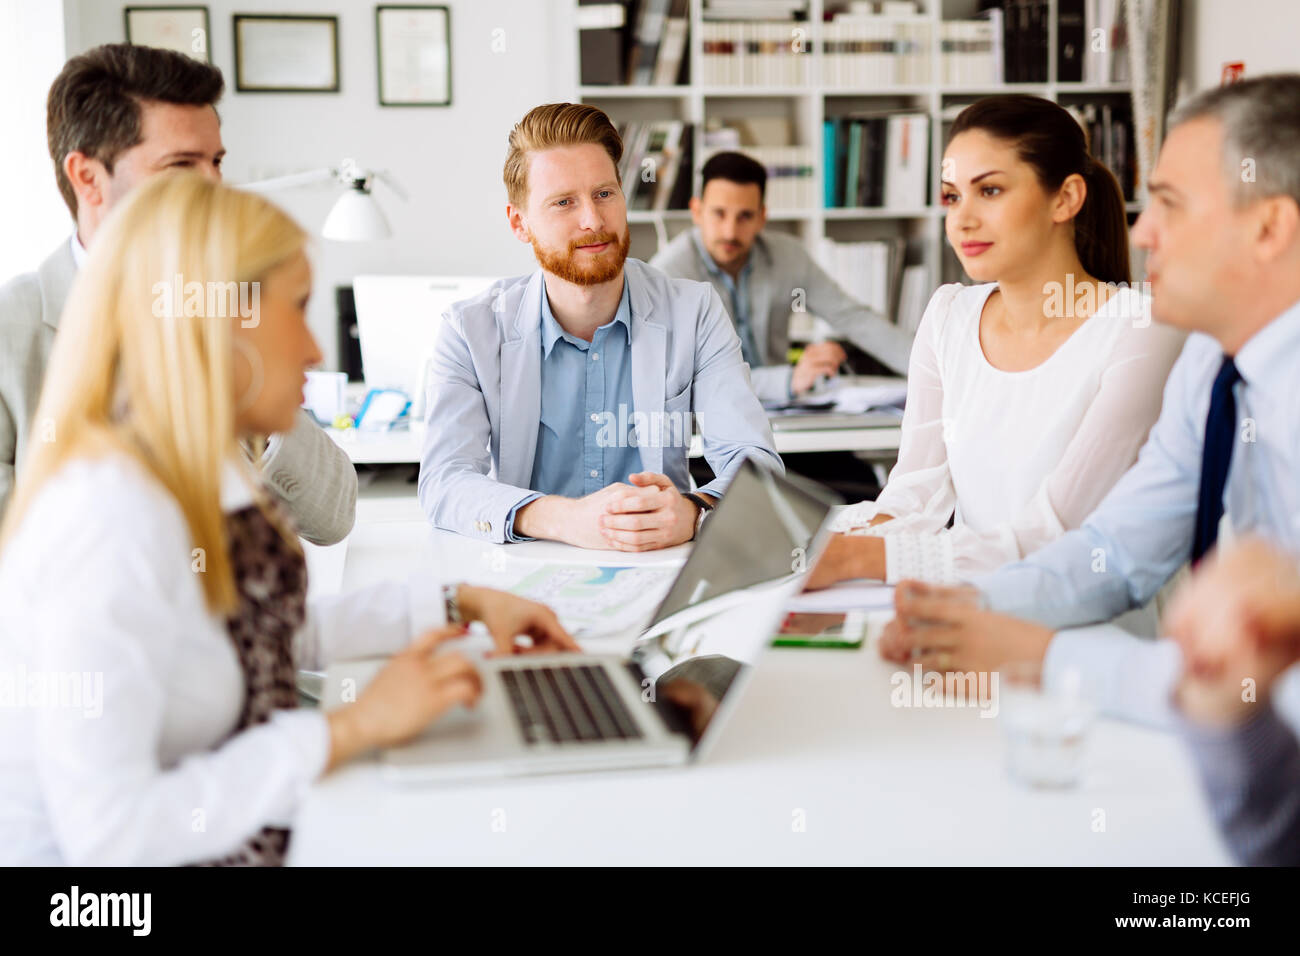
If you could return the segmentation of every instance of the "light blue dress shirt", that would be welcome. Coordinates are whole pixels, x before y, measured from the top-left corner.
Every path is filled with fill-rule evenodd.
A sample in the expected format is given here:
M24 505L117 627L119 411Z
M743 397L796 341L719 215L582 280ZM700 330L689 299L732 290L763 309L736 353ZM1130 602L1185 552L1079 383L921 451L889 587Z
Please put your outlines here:
M1084 627L1146 604L1190 557L1197 506L1203 442L1211 389L1225 354L1213 338L1198 333L1190 336L1166 383L1161 414L1133 467L1122 477L1081 526L1025 558L972 581L985 594L992 609L1062 629L1052 638L1043 667L1049 684L1069 669L1079 672L1107 712L1168 726L1173 714L1167 697L1181 665L1173 642L1141 640L1112 625ZM1239 439L1234 448L1224 496L1226 517L1233 535L1257 533L1300 555L1300 390L1296 386L1300 338L1300 303L1295 304L1253 336L1234 357L1243 380L1235 386ZM1291 680L1289 686L1300 690L1300 680Z
M743 358L752 370L766 365L765 357L754 335L751 319L750 277L753 271L753 251L735 279L718 265L702 244L696 232L692 231L691 238L706 269L723 283L730 296L729 311L734 322L741 342Z
M630 474L643 470L632 417L634 411L630 356L631 310L626 278L622 295L613 319L596 330L590 343L563 330L552 313L544 286L541 298L541 380L540 417L533 468L529 487L537 492L516 504L507 517L506 536L509 541L531 540L514 533L514 516L526 504L549 493L577 499L618 481L626 482Z

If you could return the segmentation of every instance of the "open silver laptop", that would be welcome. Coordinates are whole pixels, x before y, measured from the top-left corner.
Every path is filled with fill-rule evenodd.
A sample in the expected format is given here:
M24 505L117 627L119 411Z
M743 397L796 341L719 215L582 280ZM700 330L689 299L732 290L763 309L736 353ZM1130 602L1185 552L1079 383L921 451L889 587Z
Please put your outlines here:
M651 619L637 629L631 655L525 655L481 661L483 694L475 710L450 713L411 743L385 751L380 758L388 774L402 780L445 780L681 764L704 756L735 706L758 659L777 628L787 602L801 588L826 539L826 516L839 499L821 486L766 470L746 459ZM352 700L385 662L376 660L338 664L329 669L321 705L327 710L342 706L345 686Z

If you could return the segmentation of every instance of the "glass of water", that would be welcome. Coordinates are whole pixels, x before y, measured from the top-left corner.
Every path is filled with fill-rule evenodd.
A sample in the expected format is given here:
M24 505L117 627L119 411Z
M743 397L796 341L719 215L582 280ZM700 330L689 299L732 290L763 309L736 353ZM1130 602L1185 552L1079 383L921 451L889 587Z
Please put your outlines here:
M1006 736L1008 769L1013 779L1028 787L1062 789L1077 786L1082 776L1086 738L1096 711L1082 694L1081 681L1077 672L1066 672L1057 686L1045 686L1040 662L1016 661L1003 665L999 670L999 713Z

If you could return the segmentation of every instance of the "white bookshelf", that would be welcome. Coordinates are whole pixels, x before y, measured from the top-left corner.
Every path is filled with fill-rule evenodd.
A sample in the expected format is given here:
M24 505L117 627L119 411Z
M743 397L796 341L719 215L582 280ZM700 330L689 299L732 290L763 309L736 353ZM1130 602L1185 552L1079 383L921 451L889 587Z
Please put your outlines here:
M704 0L689 0L689 84L669 86L581 86L575 58L573 84L578 100L601 107L616 121L676 118L694 125L693 193L698 196L705 124L711 117L736 118L736 110L761 104L790 117L794 144L812 147L813 193L819 201L824 194L823 122L828 117L851 111L902 107L926 113L930 119L930 168L937 171L944 143L944 107L986 95L1016 92L1035 94L1057 102L1072 96L1127 94L1129 83L1050 82L959 85L941 82L940 21L973 19L979 6L976 0L921 0L924 11L916 20L929 23L929 83L858 88L822 84L822 12L840 5L823 0L809 0L809 20L798 25L807 28L811 46L808 84L796 86L726 86L702 84L702 32ZM929 204L919 208L768 208L770 224L798 233L812 250L822 237L845 241L906 236L909 241L909 261L924 261L935 284L941 281L945 246L942 208L936 202L937 185L932 171ZM628 212L633 232L633 255L650 258L662 237L674 235L691 224L687 210ZM1057 76L1057 0L1049 0L1047 76ZM1131 213L1140 212L1140 204L1131 201L1126 208Z

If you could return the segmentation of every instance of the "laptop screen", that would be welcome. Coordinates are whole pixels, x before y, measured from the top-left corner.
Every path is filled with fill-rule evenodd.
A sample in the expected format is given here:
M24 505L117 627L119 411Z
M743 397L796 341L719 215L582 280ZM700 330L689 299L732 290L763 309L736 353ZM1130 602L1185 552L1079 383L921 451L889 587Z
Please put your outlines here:
M787 602L802 587L802 573L811 565L816 534L838 498L823 487L765 469L746 459L713 514L704 523L701 534L648 629L653 636L638 643L631 660L641 671L644 692L672 725L686 734L697 747L730 694L770 640Z
M780 474L757 465L747 457L712 514L705 520L699 537L680 571L651 620L649 628L684 609L727 593L804 571L811 542L830 508L843 500L828 489L799 477Z

